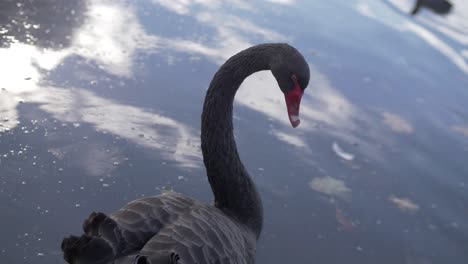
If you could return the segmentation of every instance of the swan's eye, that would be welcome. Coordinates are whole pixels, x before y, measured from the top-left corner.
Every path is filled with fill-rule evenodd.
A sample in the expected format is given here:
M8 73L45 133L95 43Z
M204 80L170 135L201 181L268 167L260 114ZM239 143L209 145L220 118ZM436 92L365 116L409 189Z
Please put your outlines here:
M147 264L148 262L146 256L138 255L135 257L134 264Z
M291 80L292 80L294 84L294 88L296 85L300 87L302 91L304 91L306 87L305 85L302 85L303 83L299 81L297 76L294 74L291 75Z
M291 77L292 82L293 80L294 86L294 87L299 86L302 90L302 88L299 84L297 77L295 74L292 74Z

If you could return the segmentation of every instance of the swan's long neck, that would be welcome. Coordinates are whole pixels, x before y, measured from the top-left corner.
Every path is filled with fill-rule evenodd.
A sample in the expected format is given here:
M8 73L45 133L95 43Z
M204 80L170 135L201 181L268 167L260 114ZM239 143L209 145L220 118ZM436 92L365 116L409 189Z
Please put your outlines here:
M236 92L245 78L255 72L269 69L270 56L270 46L258 45L243 51L233 56L218 70L210 84L204 103L201 128L201 140L203 156L208 178L215 197L215 205L224 211L233 216L253 230L258 237L261 231L263 220L263 209L261 200L256 188L239 157L233 133L233 124L232 120L233 110L233 103Z

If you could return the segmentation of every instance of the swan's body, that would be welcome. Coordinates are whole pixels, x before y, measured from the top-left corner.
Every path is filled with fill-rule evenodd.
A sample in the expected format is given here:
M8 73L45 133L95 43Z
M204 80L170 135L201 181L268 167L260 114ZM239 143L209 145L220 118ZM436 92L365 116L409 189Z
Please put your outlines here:
M262 44L250 48L231 57L216 73L207 92L203 109L201 138L203 155L209 181L215 197L215 205L208 205L176 193L167 193L157 196L135 200L109 216L102 213L92 213L83 226L85 234L80 237L72 236L64 239L62 246L65 260L73 264L102 264L106 263L165 264L175 263L188 264L222 263L231 264L250 264L255 262L255 246L263 224L263 210L259 194L240 160L233 136L232 111L234 96L242 81L251 74L260 70L271 70L286 98L289 117L292 125L297 127L300 99L309 79L309 68L301 54L294 48L286 44Z
M171 253L176 253L184 263L234 263L245 264L254 262L256 237L253 233L248 231L246 227L233 220L223 212L214 206L205 204L191 198L175 193L166 193L159 196L143 198L132 202L110 216L122 228L138 236L127 236L131 239L123 244L129 245L134 244L133 248L128 249L128 253L138 250L138 255L149 256L156 254L160 257L169 261ZM131 256L122 258L118 263L133 263L135 257Z

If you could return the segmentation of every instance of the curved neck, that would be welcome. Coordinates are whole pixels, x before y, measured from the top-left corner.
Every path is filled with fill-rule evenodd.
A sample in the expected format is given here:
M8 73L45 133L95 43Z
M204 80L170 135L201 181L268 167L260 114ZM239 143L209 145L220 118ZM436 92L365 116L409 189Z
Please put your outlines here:
M235 217L241 222L253 230L258 237L261 231L263 222L263 209L261 200L253 182L240 160L233 133L232 117L234 96L237 90L245 78L255 72L269 69L271 49L273 45L258 45L243 51L233 56L221 66L211 82L205 98L202 117L201 132L201 141L204 163L206 167L209 181L214 194L216 207Z

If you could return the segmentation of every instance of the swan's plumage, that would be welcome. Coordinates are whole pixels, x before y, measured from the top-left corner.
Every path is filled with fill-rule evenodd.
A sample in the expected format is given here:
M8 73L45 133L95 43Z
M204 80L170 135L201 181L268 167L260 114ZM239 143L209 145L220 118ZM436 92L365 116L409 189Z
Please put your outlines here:
M149 260L163 256L169 257L171 253L177 254L181 259L180 263L230 263L245 264L254 262L256 237L241 224L216 207L198 201L177 193L170 192L157 196L147 197L132 201L128 204L104 219L105 215L101 214L103 218L92 223L93 227L84 227L84 229L94 229L87 235L92 235L101 239L111 246L112 251L103 250L102 252L108 252L107 256L102 255L98 257L102 262L97 261L84 263L110 263L115 259L115 264L133 263L136 256L146 256ZM80 255L93 255L96 248L92 248L91 252L81 251ZM95 219L97 214L93 213L90 217ZM77 256L66 256L71 260Z

